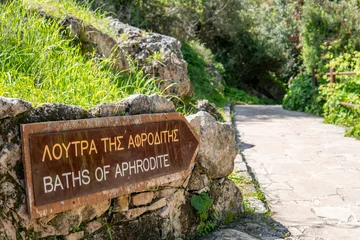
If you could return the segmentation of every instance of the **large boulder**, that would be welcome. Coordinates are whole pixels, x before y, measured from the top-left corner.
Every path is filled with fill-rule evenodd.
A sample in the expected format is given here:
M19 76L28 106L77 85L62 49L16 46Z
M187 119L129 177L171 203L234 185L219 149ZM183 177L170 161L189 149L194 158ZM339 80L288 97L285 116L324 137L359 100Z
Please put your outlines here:
M187 64L183 58L181 51L181 45L179 41L174 38L155 33L150 33L128 25L123 23L116 19L111 19L110 23L110 27L114 34L116 34L119 48L138 62L139 66L143 67L145 73L160 79L160 83L167 94L171 94L179 96L182 99L193 95L193 89L187 74Z
M217 122L213 116L206 112L201 111L196 114L188 116L187 119L196 132L200 135L200 148L197 156L196 163L197 167L202 168L203 172L207 174L210 178L214 179L228 176L234 170L234 160L237 153L235 138L235 131L231 123L223 123Z

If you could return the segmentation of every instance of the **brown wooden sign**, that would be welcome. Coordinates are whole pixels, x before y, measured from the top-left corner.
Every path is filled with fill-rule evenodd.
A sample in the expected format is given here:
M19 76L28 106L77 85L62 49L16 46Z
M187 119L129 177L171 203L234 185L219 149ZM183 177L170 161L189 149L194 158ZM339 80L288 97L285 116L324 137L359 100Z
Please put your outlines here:
M103 118L37 123L21 125L23 148L23 161L25 168L25 178L27 189L27 196L29 211L32 218L41 217L107 199L157 186L177 180L184 179L190 173L199 144L199 138L184 117L179 113L168 113L166 114L158 114Z

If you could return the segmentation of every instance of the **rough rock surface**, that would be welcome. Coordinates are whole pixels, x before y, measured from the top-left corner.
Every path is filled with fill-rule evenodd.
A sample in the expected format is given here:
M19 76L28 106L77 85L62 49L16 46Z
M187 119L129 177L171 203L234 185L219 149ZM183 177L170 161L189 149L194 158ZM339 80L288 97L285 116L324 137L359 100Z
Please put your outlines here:
M228 179L223 180L214 181L210 189L210 197L214 200L213 206L215 211L218 215L218 220L222 223L226 223L231 222L240 217L240 215L244 212L242 200L242 195L240 191L236 186L233 181Z
M84 25L82 21L74 17L68 17L61 23L65 27L70 27L70 33L78 38L82 43L84 47L84 45L88 47L95 48L97 53L105 57L113 57L115 60L116 69L120 70L124 70L128 68L128 63L126 58L123 52L117 46L117 42L114 38L107 34L102 32L94 27L90 25Z
M107 104L109 103L103 103L90 110L90 112L94 115L98 117L102 117L119 116L125 115L127 107L127 105L123 103L119 102L121 103Z
M62 104L47 103L37 108L30 110L28 114L24 116L21 120L24 123L29 123L49 121L70 120L76 119L80 119L92 117L94 116L82 108L77 106L73 106Z
M200 149L196 160L198 165L207 173L209 177L214 179L217 178L226 177L233 171L234 165L234 160L237 152L235 138L235 134L233 126L228 123L219 123L208 112L201 111L196 114L187 117L187 119L196 132L200 134Z
M110 201L106 200L96 204L84 206L79 208L64 212L59 214L55 216L50 216L42 218L38 221L34 220L29 221L27 227L36 231L34 232L39 232L41 237L44 237L58 235L67 235L74 228L80 226L81 223L91 220L102 215L110 206Z
M121 101L121 103L127 106L126 113L130 115L142 114L147 113L160 113L173 112L175 111L175 107L173 103L165 98L159 96L155 94L149 96L141 94L135 94Z
M202 173L200 168L199 167L195 167L191 175L187 189L189 191L198 191L203 189L209 187L210 181L206 174Z
M197 101L196 105L196 109L199 111L203 111L207 112L213 116L217 121L223 120L223 118L219 111L216 108L215 104L209 102L208 100L204 99L205 100L201 100Z
M98 117L120 116L125 115L132 115L148 113L160 113L175 112L175 105L164 97L156 94L149 95L151 96L140 94L134 94L123 100L118 103L111 104L103 103L90 110L92 114Z
M9 117L13 117L19 114L29 110L31 109L31 103L19 99L11 98L0 97L0 119L3 119Z
M115 19L111 19L110 27L117 36L117 42L119 43L119 47L127 54L138 61L139 66L143 67L146 73L163 80L161 83L166 93L178 95L182 98L188 97L193 94L193 89L191 85L190 80L187 74L187 64L184 60L180 49L181 45L179 41L174 38L154 33L149 33L123 23Z

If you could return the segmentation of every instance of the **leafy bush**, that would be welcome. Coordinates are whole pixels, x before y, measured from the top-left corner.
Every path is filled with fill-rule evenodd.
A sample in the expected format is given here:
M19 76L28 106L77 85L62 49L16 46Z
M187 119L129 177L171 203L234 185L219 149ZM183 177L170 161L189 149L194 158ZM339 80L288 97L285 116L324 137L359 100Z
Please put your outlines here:
M284 109L307 112L317 115L322 115L322 106L323 102L321 97L318 92L317 88L313 86L311 77L310 77L305 74L300 74L292 80L290 84L289 89L283 100L283 105Z
M213 209L212 208L213 201L208 195L206 192L202 192L201 194L192 196L191 200L191 204L197 211L200 217L200 222L197 230L197 234L201 236L207 234L215 229L216 225L216 217Z
M346 76L336 76L336 83L332 85L324 85L319 88L320 92L327 100L324 106L324 114L325 122L340 125L348 126L347 135L357 137L355 138L360 138L360 109L341 105L340 102L345 102L360 106L360 76L352 76L354 75ZM328 53L327 56L329 63L325 66L328 67L332 66L338 71L351 71L360 72L360 53L356 51L351 51L353 52L340 54L337 58L333 54Z
M355 50L360 50L360 10L358 0L338 1L311 0L304 3L301 24L301 31L303 48L302 51L302 56L304 64L310 71L313 67L317 66L322 73L327 69L323 68L328 64L330 59L335 58L345 53L351 53Z

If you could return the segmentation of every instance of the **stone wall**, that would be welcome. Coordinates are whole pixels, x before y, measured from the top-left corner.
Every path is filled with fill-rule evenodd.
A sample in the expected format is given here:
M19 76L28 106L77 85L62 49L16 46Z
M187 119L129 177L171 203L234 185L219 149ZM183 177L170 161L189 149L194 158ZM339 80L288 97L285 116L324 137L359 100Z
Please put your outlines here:
M102 104L93 109L87 111L79 107L49 103L33 109L31 103L16 99L0 97L0 239L35 239L51 236L62 236L66 239L111 239L141 239L171 239L177 237L188 238L194 236L200 220L198 214L191 205L190 201L192 196L205 190L213 200L213 208L217 212L219 223L227 222L230 216L234 218L242 213L242 195L233 182L226 178L233 170L236 151L234 130L231 124L217 122L210 114L201 111L187 118L191 125L200 136L200 149L191 173L186 179L174 182L141 192L118 197L57 214L31 220L26 207L26 193L24 181L24 171L22 162L21 141L19 125L23 123L29 123L113 116L174 112L175 108L172 102L156 95L147 96L143 95L134 95L115 104Z

